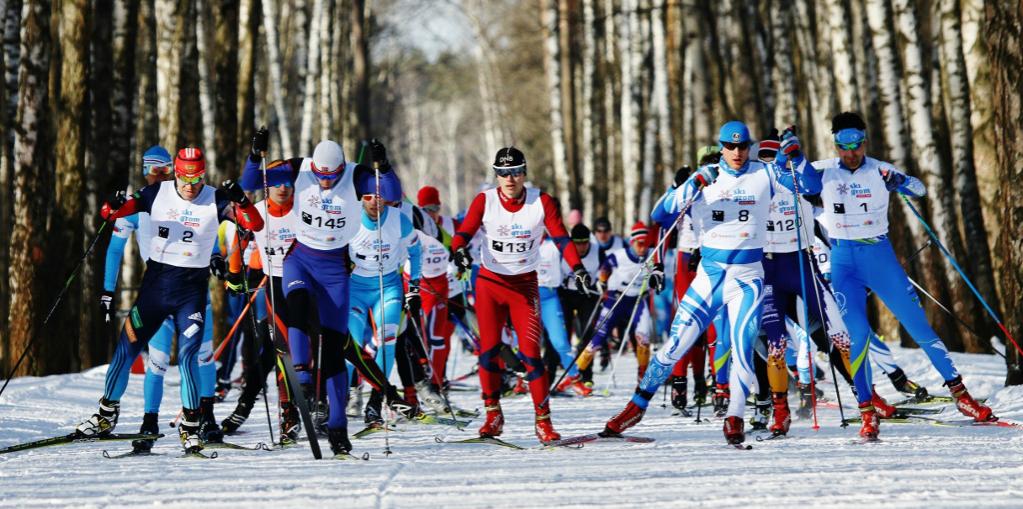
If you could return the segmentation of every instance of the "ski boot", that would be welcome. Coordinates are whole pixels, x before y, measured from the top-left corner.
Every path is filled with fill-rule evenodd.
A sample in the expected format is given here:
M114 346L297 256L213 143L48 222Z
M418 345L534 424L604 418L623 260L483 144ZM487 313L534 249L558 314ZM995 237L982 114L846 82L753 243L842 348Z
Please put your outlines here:
M687 404L687 379L685 376L671 377L671 403L673 407L681 411L685 411Z
M874 406L869 402L859 404L859 409L861 413L862 424L859 435L865 439L872 440L876 440L879 433L880 422Z
M811 389L811 385L799 383L797 385L800 397L799 406L795 414L801 419L806 419L811 418L813 402L814 401Z
M254 402L244 401L240 399L237 404L235 409L231 415L222 421L221 428L224 434L232 434L240 428L248 418Z
M697 406L703 406L706 402L708 387L705 378L694 376L694 404Z
M230 380L218 380L216 385L215 392L215 398L217 402L223 402L226 398L231 388L231 384Z
M119 415L119 401L111 401L101 398L99 401L99 410L88 419L77 426L75 431L78 436L89 437L102 436L111 433L116 426Z
M603 436L617 436L627 429L638 423L643 417L645 413L645 409L640 408L637 404L630 400L626 407L620 412L609 420L605 425L604 431L600 433Z
M146 412L143 417L143 421L139 431L140 434L155 435L159 434L158 414ZM132 441L133 452L137 452L148 453L152 448L156 439L138 439Z
M216 422L213 411L214 397L202 397L200 400L200 413L201 415L199 429L199 434L204 443L222 443L223 439L224 433Z
M352 417L356 417L362 413L363 406L364 402L361 387L357 385L350 390L346 412L347 416Z
M549 409L542 413L538 413L535 418L535 432L540 442L546 444L561 439L561 435L555 430L551 421Z
M335 457L344 456L349 455L352 448L352 445L349 439L346 427L341 427L336 429L332 428L328 428L327 431L328 440L330 444L331 450Z
M716 384L716 390L713 399L714 416L720 418L726 415L729 404L730 396L730 392L728 384Z
M520 376L516 376L516 382L511 392L516 395L521 395L528 394L528 389L524 377Z
M503 431L504 420L502 411L499 400L495 399L485 399L485 408L486 412L485 421L479 430L480 437L495 437L500 436Z
M773 419L770 429L773 435L786 435L791 423L790 411L787 398L787 393L784 392L772 393Z
M738 445L744 442L745 438L743 418L736 416L729 416L724 419L723 432L727 442L732 445Z
M364 415L364 421L368 428L382 428L384 425L384 420L381 413L382 396L378 391L374 390L371 394L368 402L365 408Z
M389 385L386 390L388 395L387 400L387 405L389 409L408 420L412 419L419 415L420 411L418 406L411 405L404 400L398 393L395 387ZM371 393L371 402L373 395Z
M958 376L955 378L945 382L956 401L956 407L962 414L972 418L977 422L997 421L990 408L976 401L967 391L962 381L962 377Z
M873 394L870 402L878 418L885 419L895 416L897 411L896 407L888 404L886 400L876 393L872 385Z
M192 454L197 453L202 450L204 442L200 435L201 410L195 409L184 409L182 418L178 426L179 433L179 437L186 454Z
M751 430L755 431L760 430L767 430L771 415L771 402L768 400L760 400L758 399L755 404L755 410L750 420Z
M329 409L328 404L324 401L318 400L311 403L311 406L309 407L312 424L319 435L327 435L327 428L326 424L329 417Z
M282 418L280 431L281 441L282 445L289 445L297 442L301 428L300 414L296 406L290 402L282 402L280 405Z
M902 369L900 367L888 375L892 383L896 390L911 397L917 401L925 401L929 396L928 391L923 387L913 381L908 379Z
M570 389L580 396L585 397L592 395L593 389L585 385L581 380L579 375L572 375L570 376L566 376L562 382L558 385L556 390L559 392L566 392Z
M444 399L433 385L424 380L415 384L415 388L417 392L419 401L435 413L440 414L445 413L449 411L447 407L444 403Z

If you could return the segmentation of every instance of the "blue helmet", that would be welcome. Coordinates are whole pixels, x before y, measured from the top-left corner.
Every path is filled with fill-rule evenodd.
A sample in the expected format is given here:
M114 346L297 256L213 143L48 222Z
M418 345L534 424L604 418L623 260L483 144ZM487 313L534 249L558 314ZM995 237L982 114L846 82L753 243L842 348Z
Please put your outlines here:
M379 194L383 200L390 202L397 202L401 200L402 196L401 182L394 171L388 171L386 172L380 172L380 190ZM371 171L364 172L356 172L354 182L356 191L361 195L370 195L377 194L376 181L375 173Z
M725 123L721 126L718 139L719 143L749 143L751 140L749 131L746 125L742 122L733 120Z
M170 153L162 146L156 145L147 149L143 155L142 162L142 177L148 176L153 168L168 168L167 173L170 173L170 170L173 166L173 160Z

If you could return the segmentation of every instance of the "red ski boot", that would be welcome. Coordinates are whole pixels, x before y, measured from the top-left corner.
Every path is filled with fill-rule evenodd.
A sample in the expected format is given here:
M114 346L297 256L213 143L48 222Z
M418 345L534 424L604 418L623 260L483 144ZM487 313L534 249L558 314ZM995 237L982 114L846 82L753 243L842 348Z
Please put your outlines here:
M878 418L885 419L893 417L897 411L895 407L889 404L874 390L872 396L870 403L873 407L873 409Z
M606 423L604 431L600 434L603 436L615 436L619 435L625 430L637 424L646 412L633 402L631 400L624 409L618 414L613 417Z
M498 400L485 400L485 406L486 414L484 423L479 430L480 437L495 437L500 436L503 431L504 420L502 411Z
M787 393L782 392L772 394L773 412L773 421L769 429L773 435L786 435L791 423L790 411L787 399Z
M725 418L723 428L724 435L728 443L732 445L738 445L744 442L745 438L744 429L744 423L742 418L737 416L730 416Z
M574 391L578 396L587 397L592 395L593 389L585 385L577 374L572 376L567 376L557 387L557 392L566 392L570 390Z
M962 377L958 375L955 379L945 382L956 401L956 406L959 411L966 416L971 417L977 422L984 422L997 420L990 408L976 401L968 392L962 382Z
M551 421L549 409L545 414L537 414L535 420L535 432L541 443L546 444L561 439L561 435L554 429Z
M863 439L874 440L878 438L880 423L875 407L869 402L859 404L859 409L861 413L862 421L862 425L859 434Z

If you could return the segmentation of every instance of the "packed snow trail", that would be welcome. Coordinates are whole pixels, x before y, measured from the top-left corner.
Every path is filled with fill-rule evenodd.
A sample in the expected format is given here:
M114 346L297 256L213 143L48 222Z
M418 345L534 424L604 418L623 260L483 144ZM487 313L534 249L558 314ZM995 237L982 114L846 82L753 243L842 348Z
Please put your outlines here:
M106 460L100 454L104 448L115 454L130 449L128 442L78 444L0 455L0 507L113 507L155 505L171 507L411 507L420 508L645 506L650 507L866 507L1019 507L1023 498L1023 431L1010 428L937 426L926 423L882 424L881 443L854 444L858 425L840 428L837 408L819 408L821 430L814 433L808 420L794 420L788 439L763 442L747 437L754 450L741 452L724 445L720 419L697 425L693 418L673 417L656 395L644 420L629 433L657 438L654 444L595 443L576 449L540 450L532 429L533 409L528 397L504 398L505 440L531 449L522 451L488 445L436 444L435 437L470 438L483 420L475 419L463 433L452 427L403 424L390 437L393 456L384 457L382 433L353 442L355 455L370 452L370 461L313 461L306 444L276 452L220 450L215 460L178 459L180 449L175 430L166 426L179 406L177 391L167 390L160 430L168 435L152 449L161 456ZM105 365L79 374L15 379L0 401L0 447L66 433L95 410L105 376ZM986 397L998 416L1023 422L1023 386L1003 389L1004 363L994 355L952 354L975 396ZM620 382L610 397L552 398L554 424L564 437L600 431L608 418L624 406L633 388ZM939 377L920 351L895 348L895 352L907 374L937 396L946 394ZM133 376L123 402L118 432L136 432L142 416L142 376ZM246 446L269 440L263 405L256 405L241 434L226 439ZM452 403L467 408L480 407L479 392L451 392ZM899 399L884 376L877 372L877 390L891 400ZM232 391L227 402L216 405L219 420L229 415L239 391ZM627 356L617 371L631 381L636 360ZM965 419L948 404L937 417L956 421ZM350 434L362 428L361 419L350 418ZM457 371L464 372L470 359L462 353ZM824 383L825 397L834 398L833 385ZM169 371L168 382L175 382L176 370ZM599 388L607 373L595 377ZM844 387L843 401L853 400Z

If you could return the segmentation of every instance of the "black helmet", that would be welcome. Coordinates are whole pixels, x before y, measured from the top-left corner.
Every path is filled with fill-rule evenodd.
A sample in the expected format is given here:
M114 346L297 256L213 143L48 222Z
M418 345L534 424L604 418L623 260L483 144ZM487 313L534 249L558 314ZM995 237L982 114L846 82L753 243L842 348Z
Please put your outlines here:
M514 170L520 168L525 169L526 165L526 160L522 152L515 147L511 146L502 148L497 151L493 165L493 169L499 172L503 170Z

